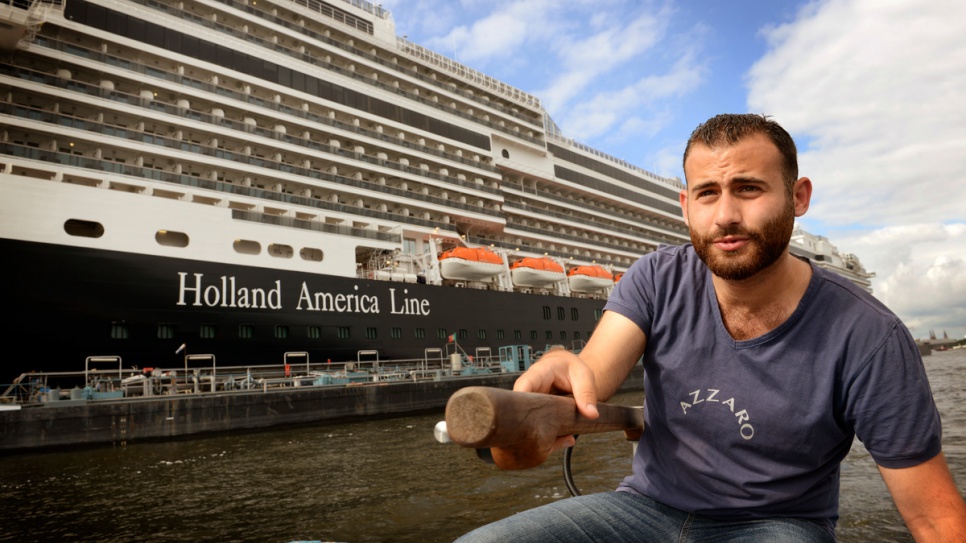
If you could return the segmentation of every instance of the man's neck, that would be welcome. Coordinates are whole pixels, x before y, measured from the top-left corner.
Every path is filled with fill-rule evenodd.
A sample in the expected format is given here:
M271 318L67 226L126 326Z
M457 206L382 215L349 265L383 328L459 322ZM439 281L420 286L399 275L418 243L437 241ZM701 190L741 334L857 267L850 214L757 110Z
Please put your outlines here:
M776 328L791 316L805 292L811 278L811 265L791 255L787 252L770 266L751 277L740 281L732 281L713 276L713 284L724 324L731 336L737 340L746 340L760 336Z

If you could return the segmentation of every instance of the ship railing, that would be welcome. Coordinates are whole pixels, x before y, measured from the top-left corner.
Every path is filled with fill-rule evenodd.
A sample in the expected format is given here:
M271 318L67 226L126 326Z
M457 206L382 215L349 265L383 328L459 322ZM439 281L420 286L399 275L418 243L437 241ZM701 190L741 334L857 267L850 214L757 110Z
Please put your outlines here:
M436 87L444 89L534 125L540 124L533 118L525 115L516 110L495 103L483 101L479 96L461 89L447 86L444 81L428 76L415 69L411 69L398 62L386 59L325 35L263 10L258 10L251 4L245 4L232 0L217 0L222 3L249 12L258 12L260 19L266 20L308 36L327 44L364 58L394 71L400 72ZM484 85L511 99L516 102L537 108L541 107L538 99L497 80L490 78L498 86ZM234 28L215 22L194 19L196 23L233 34ZM414 55L399 44L417 48L421 48L403 38L396 37L396 48L392 52L403 51L419 59L423 55ZM272 48L284 51L293 56L304 57L309 55L283 47L279 44L271 44ZM170 6L162 6L165 11L178 13L182 11ZM149 3L145 0L136 0L146 5L156 7L155 3ZM529 98L521 100L515 97L521 92ZM306 0L292 0L297 4L305 6ZM368 29L357 28L358 31L371 35ZM481 80L463 77L469 81L477 83ZM433 53L444 59L454 62L440 55ZM256 40L263 44L265 40ZM438 66L438 62L430 62ZM484 78L488 78L484 74L480 74ZM389 11L383 11L387 16ZM319 62L314 59L313 64Z
M634 171L639 174L643 175L650 180L656 180L679 190L683 189L684 185L678 177L668 177L660 176L624 160L613 156L571 139L554 132L547 132L547 139L551 140L571 146L593 155L597 157Z
M470 119L477 123L487 125L494 129L534 143L541 143L539 140L478 117L474 117L455 108L442 105L427 98L378 81L359 73L345 69L314 56L259 37L251 33L244 32L237 28L214 21L203 19L192 13L173 6L150 0L133 0L150 8L171 14L224 34L231 35L262 47L280 52L290 57L301 60L316 67L323 67L346 77L396 93L434 108L446 111L454 115ZM266 12L260 12L261 19L270 19L274 22L312 36L331 45L370 59L377 58L355 48L350 48L344 44L316 34L300 26L295 27L283 20L278 19ZM539 121L523 118L535 126L539 126ZM391 67L392 65L380 59L375 62ZM240 8L247 11L252 9L252 5L245 5ZM237 5L227 0L220 0L229 5ZM519 114L507 113L518 117ZM503 92L507 97L512 95ZM526 103L517 99L518 102Z
M190 355L192 361L211 361L211 365L201 367L157 368L122 368L106 371L88 367L81 371L67 372L32 372L22 374L0 394L0 410L27 407L66 405L79 401L116 400L167 396L254 391L294 387L326 386L326 375L333 386L341 386L347 382L362 383L434 380L485 373L499 373L507 371L499 356L493 356L486 347L477 349L475 356L465 358L458 371L454 371L450 359L440 356L444 349L428 348L423 358L383 360L362 358L377 355L377 351L361 351L356 361L314 363L309 361L306 353L290 352L284 364L228 366L215 367L213 354ZM120 363L120 357L94 357L94 363ZM291 364L305 353L306 364Z
M262 127L253 127L245 123L159 101L74 81L67 84L70 89L89 95L124 103L139 103L155 110L289 143L306 149L307 153L317 151L345 157L362 162L444 182L466 189L499 195L499 188L447 175L336 147ZM374 183L356 180L349 177L327 174L316 169L303 167L281 161L268 160L216 147L197 144L189 145L182 140L59 113L54 113L18 104L6 103L2 112L48 123L165 147L281 171L301 176L327 180L383 192L393 189ZM18 68L19 72L40 78L52 85L62 85L55 75ZM457 205L466 209L486 214L487 210L480 210L472 206L462 206L451 200L419 198L447 205ZM394 194L417 199L418 194L411 191L399 191ZM433 151L426 147L425 152Z
M86 58L99 59L108 64L121 67L134 72L167 81L188 85L211 93L249 103L275 111L329 126L353 132L411 149L496 173L498 169L493 165L457 155L395 137L375 130L371 130L312 113L301 108L292 107L278 102L262 99L256 96L205 81L194 79L174 71L163 70L157 67L141 64L97 50L85 48L45 36L36 40L46 47ZM36 77L55 78L52 74L31 71ZM72 80L71 85L77 84L81 88L88 86ZM51 79L45 84L54 84L55 79Z

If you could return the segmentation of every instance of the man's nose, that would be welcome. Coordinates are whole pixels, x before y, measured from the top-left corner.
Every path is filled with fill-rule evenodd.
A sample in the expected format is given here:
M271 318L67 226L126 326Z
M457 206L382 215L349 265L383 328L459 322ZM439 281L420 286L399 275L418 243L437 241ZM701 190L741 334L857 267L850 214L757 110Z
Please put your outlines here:
M715 216L715 224L720 227L725 227L740 223L741 219L740 205L736 198L726 193L721 195L716 203Z

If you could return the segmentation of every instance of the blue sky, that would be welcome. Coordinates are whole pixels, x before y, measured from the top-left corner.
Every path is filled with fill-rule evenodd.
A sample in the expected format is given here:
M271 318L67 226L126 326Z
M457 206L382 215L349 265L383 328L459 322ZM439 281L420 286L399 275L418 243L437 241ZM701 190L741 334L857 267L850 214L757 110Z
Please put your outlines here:
M788 2L765 1L533 0L383 0L382 5L392 11L398 34L538 97L565 135L663 176L683 177L679 160L686 139L695 126L716 113L749 111L771 115L792 134L799 146L801 174L811 178L815 187L811 209L801 222L808 231L826 236L843 252L854 253L875 276L874 294L900 316L916 337L927 337L930 331L955 337L966 336L966 38L966 2L955 0L832 0Z

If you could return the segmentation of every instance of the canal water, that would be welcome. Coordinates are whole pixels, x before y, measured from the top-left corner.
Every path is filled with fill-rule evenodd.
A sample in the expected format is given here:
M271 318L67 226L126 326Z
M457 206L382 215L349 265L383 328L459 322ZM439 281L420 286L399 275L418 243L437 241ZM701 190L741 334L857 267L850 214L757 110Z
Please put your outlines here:
M0 456L0 541L138 542L285 542L305 540L360 542L445 542L479 525L568 495L556 454L541 468L520 472L502 472L477 460L474 452L434 442L433 429L441 414L228 435L162 443L135 444L119 447ZM857 441L843 467L839 540L843 542L903 542L911 540L868 454ZM934 353L924 359L945 426L944 449L961 490L966 489L966 349ZM619 433L582 436L574 452L573 476L584 493L612 490L630 468L630 446ZM641 402L641 394L625 393L614 400L629 405Z

